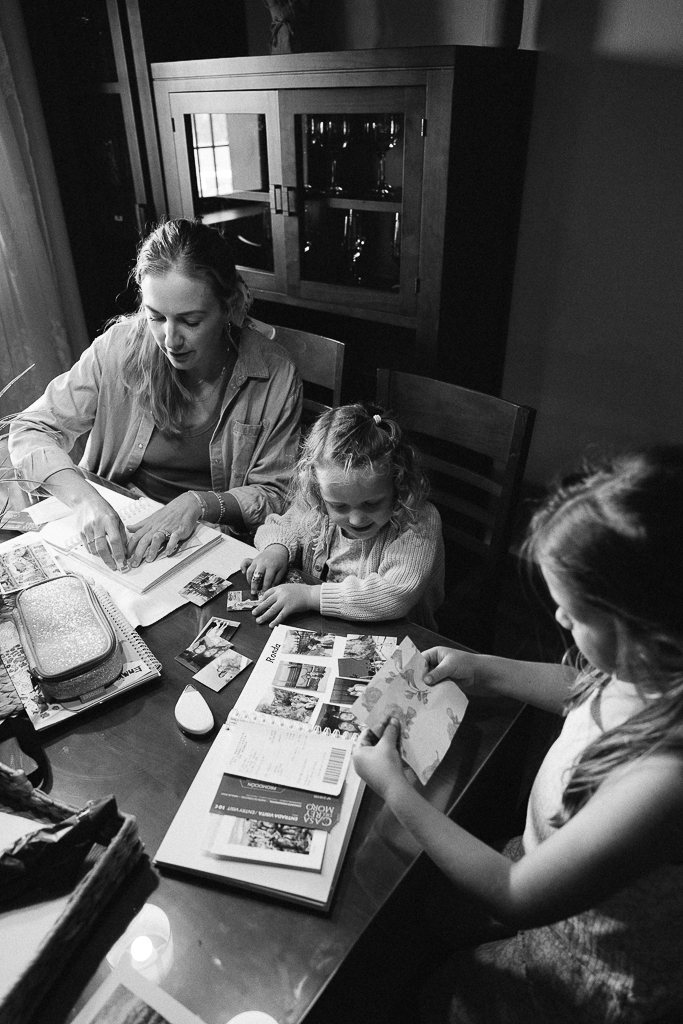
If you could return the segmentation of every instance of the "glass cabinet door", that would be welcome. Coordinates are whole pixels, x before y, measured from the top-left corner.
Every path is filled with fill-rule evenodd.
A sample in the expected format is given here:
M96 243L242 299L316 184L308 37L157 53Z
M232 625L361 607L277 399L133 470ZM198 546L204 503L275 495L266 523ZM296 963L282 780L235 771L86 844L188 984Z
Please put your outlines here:
M424 88L380 88L352 87L288 91L280 95L280 127L284 181L296 185L297 205L285 222L288 251L296 254L288 260L288 292L306 299L349 304L406 315L415 313L418 272L418 254L422 184Z
M277 214L281 200L281 166L276 94L258 91L176 93L170 100L183 217L200 217L205 223L218 227L232 243L236 261L250 286L268 291L281 291L285 289L283 224Z

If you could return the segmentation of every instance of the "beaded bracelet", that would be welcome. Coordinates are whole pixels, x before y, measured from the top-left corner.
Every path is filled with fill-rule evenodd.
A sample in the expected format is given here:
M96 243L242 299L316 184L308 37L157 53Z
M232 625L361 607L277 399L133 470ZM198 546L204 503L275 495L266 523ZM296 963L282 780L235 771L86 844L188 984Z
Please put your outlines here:
M227 516L227 507L225 502L222 496L216 492L211 492L217 497L219 504L220 508L219 515L217 522L219 523L225 520Z
M205 500L201 497L199 493L193 490L188 492L198 501L201 511L201 518L206 520L208 513L208 506Z

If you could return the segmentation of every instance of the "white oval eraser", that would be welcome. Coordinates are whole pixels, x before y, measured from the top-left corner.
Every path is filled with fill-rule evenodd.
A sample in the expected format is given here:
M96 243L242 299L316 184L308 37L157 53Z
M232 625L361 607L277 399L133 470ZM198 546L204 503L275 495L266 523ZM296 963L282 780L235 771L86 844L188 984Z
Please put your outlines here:
M214 718L210 708L205 700L193 685L188 683L175 706L175 717L181 729L189 733L199 735L209 732L214 727Z
M265 1012L257 1010L248 1010L240 1013L230 1019L226 1024L279 1024L272 1016Z

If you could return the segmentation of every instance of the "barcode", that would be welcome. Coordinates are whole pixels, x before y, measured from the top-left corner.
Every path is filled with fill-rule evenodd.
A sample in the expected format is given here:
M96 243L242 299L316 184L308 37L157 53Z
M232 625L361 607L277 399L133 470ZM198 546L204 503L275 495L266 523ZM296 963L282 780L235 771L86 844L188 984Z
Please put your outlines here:
M346 752L344 748L332 748L322 781L327 784L333 785L338 782L344 762Z

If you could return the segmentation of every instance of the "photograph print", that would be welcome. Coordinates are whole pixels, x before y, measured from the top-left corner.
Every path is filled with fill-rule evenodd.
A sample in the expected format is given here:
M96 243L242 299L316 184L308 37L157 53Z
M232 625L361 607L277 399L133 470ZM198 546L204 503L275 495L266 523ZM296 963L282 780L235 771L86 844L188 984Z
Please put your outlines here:
M252 664L251 660L231 647L226 649L194 675L195 680L204 684L217 693L236 677L239 673Z
M288 661L283 659L279 664L273 681L274 685L289 688L302 689L321 693L325 688L330 671L329 667L308 663Z
M318 701L316 697L286 689L274 687L265 692L255 709L259 713L271 715L277 717L306 723L310 722L318 706Z
M299 655L331 658L333 654L333 649L335 638L334 634L303 630L289 629L283 644L282 653Z
M210 618L197 636L188 647L176 656L176 660L194 673L198 672L221 654L232 647L230 639L239 625L239 622L214 616Z
M341 733L354 734L360 734L363 728L361 724L350 710L342 706L325 703L322 705L321 712L315 724L321 730L329 729L331 731L337 731Z
M343 658L354 659L364 659L368 664L368 678L374 676L397 646L397 637L371 635L349 634L346 638L343 654Z
M343 678L339 677L334 680L332 691L328 699L331 704L351 705L364 693L367 687L367 683L362 682L354 678Z

